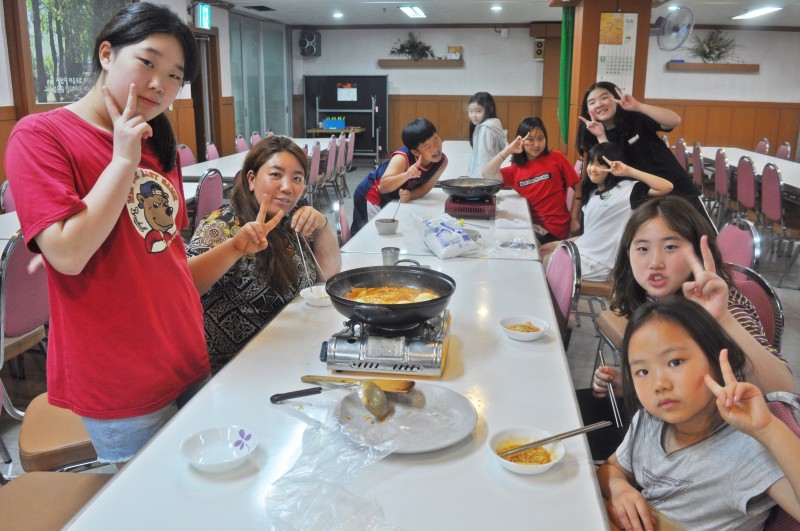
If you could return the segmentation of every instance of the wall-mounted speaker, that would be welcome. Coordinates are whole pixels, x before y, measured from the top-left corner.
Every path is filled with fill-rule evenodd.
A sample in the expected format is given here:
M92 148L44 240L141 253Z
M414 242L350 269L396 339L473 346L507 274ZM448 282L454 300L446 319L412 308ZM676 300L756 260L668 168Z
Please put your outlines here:
M321 56L321 35L319 31L303 30L300 33L299 44L298 42L301 56Z
M545 39L534 39L534 60L543 61L545 57Z

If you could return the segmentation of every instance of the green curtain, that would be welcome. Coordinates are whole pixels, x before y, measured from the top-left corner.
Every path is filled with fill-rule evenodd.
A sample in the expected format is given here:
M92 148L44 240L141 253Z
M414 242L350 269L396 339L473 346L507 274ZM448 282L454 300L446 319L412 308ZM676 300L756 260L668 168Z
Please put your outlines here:
M574 33L574 7L564 7L562 11L561 49L560 64L559 100L558 107L558 119L564 144L569 144L569 121L573 47Z

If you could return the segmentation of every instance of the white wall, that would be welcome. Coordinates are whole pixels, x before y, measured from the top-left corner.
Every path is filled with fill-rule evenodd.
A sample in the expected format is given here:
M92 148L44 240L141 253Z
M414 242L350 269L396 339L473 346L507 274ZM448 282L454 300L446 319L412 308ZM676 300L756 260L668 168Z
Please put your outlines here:
M10 70L7 36L4 19L4 10L3 3L0 2L0 107L5 106L11 106L14 104L12 90Z
M800 69L797 62L800 57L800 32L732 31L725 31L726 36L734 38L739 46L735 52L741 60L735 62L760 64L759 73L724 73L674 72L666 70L666 63L673 59L684 59L688 62L700 62L699 58L691 58L684 47L670 53L659 49L655 37L650 37L645 94L646 98L704 100L743 101L800 102ZM706 36L710 30L698 30L695 34ZM691 36L685 45L691 45Z
M407 39L408 29L321 30L321 57L302 57L298 50L299 31L292 31L293 94L303 94L302 81L304 75L388 75L388 94L469 95L486 90L494 95L541 96L543 63L533 60L533 41L527 28L510 28L508 37L504 38L492 28L434 28L414 31L420 39L431 46L438 57L446 55L447 45L460 45L463 49L464 68L379 69L377 59L402 58L388 54L398 39Z

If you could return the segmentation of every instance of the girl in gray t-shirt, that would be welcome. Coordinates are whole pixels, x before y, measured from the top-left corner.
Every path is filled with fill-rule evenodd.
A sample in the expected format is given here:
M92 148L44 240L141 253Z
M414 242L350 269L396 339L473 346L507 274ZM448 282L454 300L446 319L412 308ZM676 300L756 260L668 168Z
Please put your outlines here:
M772 414L758 388L741 380L746 359L742 351L703 307L688 299L674 298L646 303L633 314L624 337L622 365L626 402L631 412L636 411L624 441L597 473L602 493L611 503L614 522L624 529L653 529L652 507L687 529L762 529L772 507L777 503L795 519L800 519L800 439L780 420ZM696 296L712 299L728 289L718 277L706 274L701 263L695 259L693 266L695 281L684 287Z

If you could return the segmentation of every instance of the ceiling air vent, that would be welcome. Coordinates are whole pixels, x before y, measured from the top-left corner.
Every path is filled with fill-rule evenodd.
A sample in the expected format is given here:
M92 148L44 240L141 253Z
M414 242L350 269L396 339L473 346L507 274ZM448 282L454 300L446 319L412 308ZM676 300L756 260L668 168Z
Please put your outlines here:
M261 12L268 12L275 11L275 9L262 5L253 5L249 6L244 6L248 9Z

